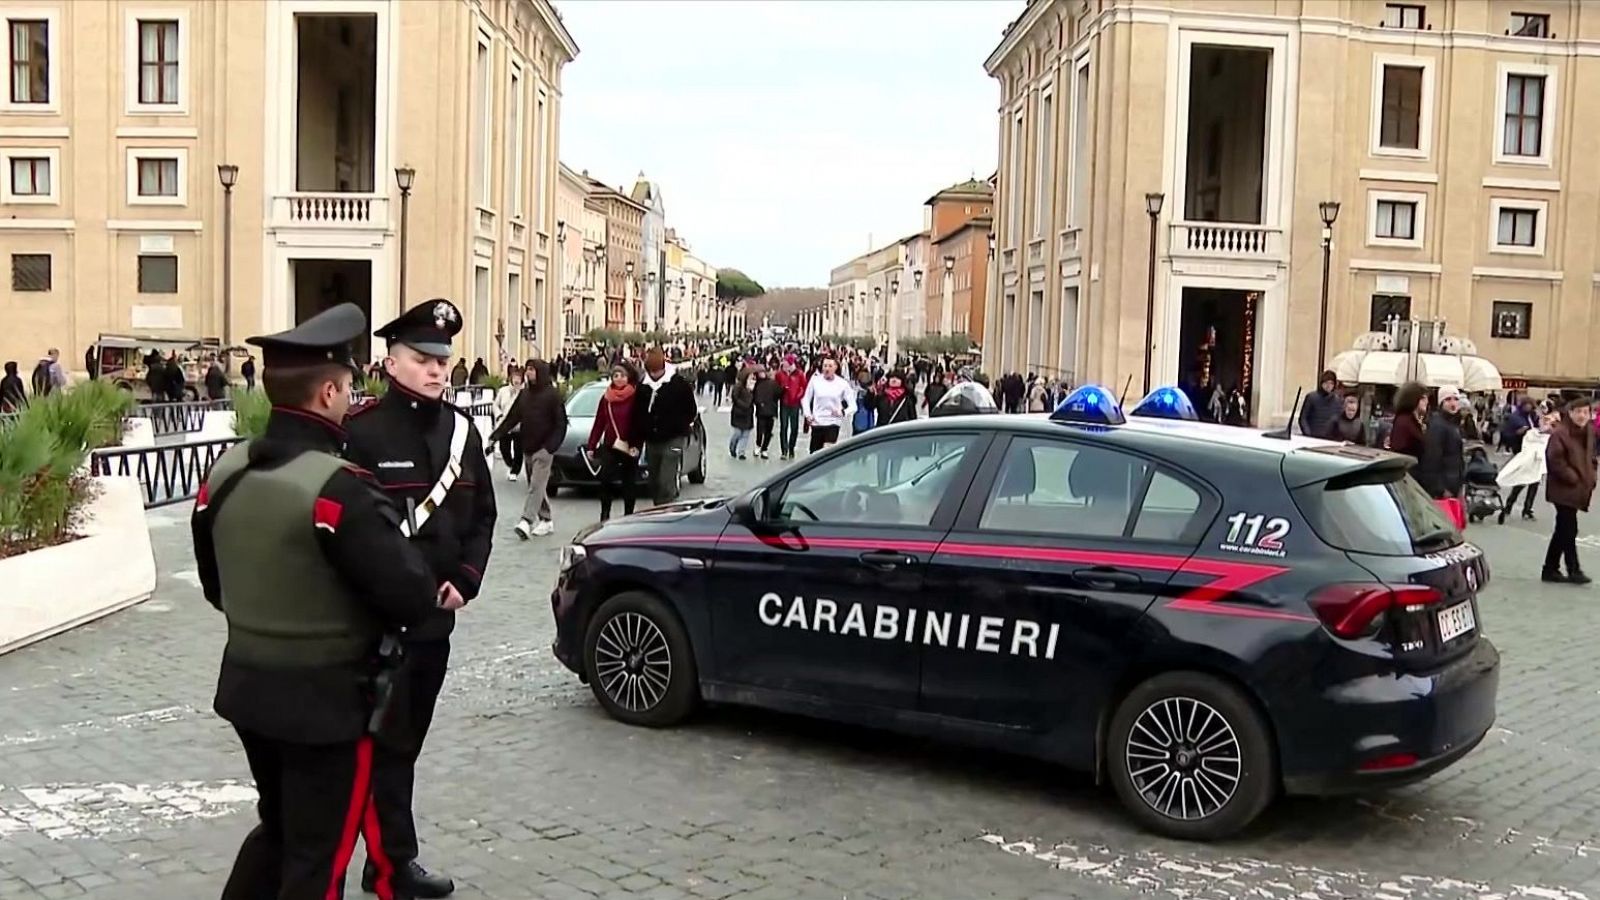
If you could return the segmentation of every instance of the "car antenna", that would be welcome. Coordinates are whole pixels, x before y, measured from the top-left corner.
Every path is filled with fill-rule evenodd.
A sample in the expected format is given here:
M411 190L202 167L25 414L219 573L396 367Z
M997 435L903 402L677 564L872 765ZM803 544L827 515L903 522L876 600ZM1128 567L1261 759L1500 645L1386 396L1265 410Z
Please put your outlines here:
M1303 392L1303 387L1299 387L1294 402L1291 408L1291 413L1289 418L1281 429L1263 432L1263 437L1285 440L1290 439L1296 410L1298 410Z
M1118 405L1120 407L1124 406L1128 391L1131 389L1131 384L1133 376L1130 374L1126 382L1123 390L1119 398Z

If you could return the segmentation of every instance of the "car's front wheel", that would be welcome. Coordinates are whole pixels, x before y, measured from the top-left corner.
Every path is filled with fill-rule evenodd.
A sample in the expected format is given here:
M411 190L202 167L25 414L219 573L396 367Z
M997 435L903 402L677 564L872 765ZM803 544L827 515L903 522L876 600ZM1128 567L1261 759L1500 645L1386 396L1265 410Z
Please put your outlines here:
M605 601L589 622L584 643L585 668L593 694L611 716L629 724L658 727L679 723L693 711L699 699L697 674L689 638L677 615L661 598L643 591L627 591Z
M1195 672L1168 672L1136 686L1116 709L1107 738L1106 761L1115 790L1134 818L1150 830L1185 840L1216 840L1232 835L1252 822L1275 797L1277 781L1275 758L1267 726L1253 703L1239 689L1214 676Z

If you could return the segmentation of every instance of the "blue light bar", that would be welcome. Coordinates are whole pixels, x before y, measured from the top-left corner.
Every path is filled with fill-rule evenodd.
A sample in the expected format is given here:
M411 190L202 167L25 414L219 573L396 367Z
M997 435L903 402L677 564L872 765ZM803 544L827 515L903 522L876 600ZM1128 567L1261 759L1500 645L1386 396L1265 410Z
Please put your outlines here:
M1199 417L1190 400L1184 392L1175 387L1168 386L1158 388L1152 391L1136 405L1130 415L1145 417L1198 421Z
M1102 387L1094 385L1086 385L1076 389L1060 403L1050 417L1052 421L1098 426L1123 425L1126 421L1115 397Z

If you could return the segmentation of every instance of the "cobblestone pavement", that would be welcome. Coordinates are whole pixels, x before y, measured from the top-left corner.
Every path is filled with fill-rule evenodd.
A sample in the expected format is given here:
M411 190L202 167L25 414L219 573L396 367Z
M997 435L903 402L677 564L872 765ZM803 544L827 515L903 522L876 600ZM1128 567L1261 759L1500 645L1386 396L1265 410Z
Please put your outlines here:
M1471 536L1491 554L1496 576L1481 602L1485 627L1505 653L1498 727L1465 762L1427 783L1385 796L1281 803L1241 840L1211 847L1171 843L1131 830L1111 795L1080 776L1030 762L764 713L714 708L686 727L663 732L628 728L604 717L589 694L551 658L548 600L559 538L594 517L593 499L563 497L556 505L559 536L520 544L511 533L520 486L501 482L502 528L485 595L460 618L452 676L421 768L418 808L425 860L457 876L460 898L698 897L803 898L1117 898L1150 895L1195 898L1600 898L1600 675L1591 661L1597 592L1540 585L1536 578L1551 509L1541 502L1538 523L1474 526ZM231 732L209 709L224 625L199 597L183 509L150 515L160 572L159 592L148 603L0 659L0 898L214 898L253 815L247 769ZM712 416L712 481L691 493L733 491L778 466L777 462L734 463L721 452L726 416ZM1600 516L1582 521L1591 567L1600 569Z

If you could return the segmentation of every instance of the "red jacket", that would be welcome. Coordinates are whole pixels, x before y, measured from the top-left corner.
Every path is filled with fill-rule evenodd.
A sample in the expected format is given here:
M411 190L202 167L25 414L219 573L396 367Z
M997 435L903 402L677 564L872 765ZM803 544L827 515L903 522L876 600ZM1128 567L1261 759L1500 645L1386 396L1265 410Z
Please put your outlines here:
M788 407L799 407L806 390L808 382L806 374L798 369L792 372L786 372L780 369L774 376L775 380L783 389L783 394L781 400L782 405Z
M587 448L591 451L612 446L619 437L632 446L642 446L643 440L640 427L642 417L635 416L638 394L636 393L624 402L616 403L603 396L597 409L587 442Z

